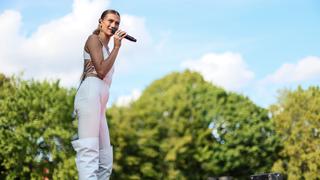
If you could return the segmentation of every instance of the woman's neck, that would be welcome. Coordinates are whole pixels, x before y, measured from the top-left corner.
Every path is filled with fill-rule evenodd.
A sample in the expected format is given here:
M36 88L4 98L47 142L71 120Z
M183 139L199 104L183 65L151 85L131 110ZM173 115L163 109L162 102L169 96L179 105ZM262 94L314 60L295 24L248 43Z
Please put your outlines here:
M100 41L102 42L105 47L108 47L108 42L109 44L110 37L106 36L105 33L101 32L100 32L98 36L99 36Z

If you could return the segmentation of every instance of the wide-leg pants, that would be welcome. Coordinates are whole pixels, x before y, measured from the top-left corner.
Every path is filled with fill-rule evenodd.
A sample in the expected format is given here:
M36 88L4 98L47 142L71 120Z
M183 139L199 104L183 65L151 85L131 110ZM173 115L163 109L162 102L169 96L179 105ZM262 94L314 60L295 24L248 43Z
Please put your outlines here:
M81 175L81 171L84 172L89 168L82 168L78 164L85 161L84 159L88 156L90 156L90 152L88 153L82 153L87 151L91 151L92 156L96 156L95 149L98 146L99 165L95 164L94 157L89 157L91 162L85 166L92 164L96 167L98 166L98 170L94 168L92 171L94 175L94 172L99 180L99 176L104 177L110 176L112 168L112 147L110 143L109 131L105 115L106 105L108 101L109 95L109 85L104 81L96 77L87 77L81 84L78 90L75 98L74 107L78 117L78 138L77 143L73 141L73 145L77 153L77 167L79 172L79 176ZM89 140L91 144L89 148L85 147L86 150L81 149L82 146L87 146L78 142L88 142ZM98 141L96 146L92 140Z

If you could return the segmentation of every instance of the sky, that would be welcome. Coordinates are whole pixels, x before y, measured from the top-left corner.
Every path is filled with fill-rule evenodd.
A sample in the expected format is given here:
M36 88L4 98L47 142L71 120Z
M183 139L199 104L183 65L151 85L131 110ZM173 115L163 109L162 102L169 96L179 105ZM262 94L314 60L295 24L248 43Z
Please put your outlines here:
M61 85L68 88L73 87L77 88L83 65L83 47L87 38L98 25L98 20L104 9L117 9L121 15L121 22L120 27L138 40L136 43L124 40L115 65L115 71L111 88L109 105L113 104L124 105L140 96L142 91L155 80L159 79L172 72L182 72L187 69L198 72L209 82L221 87L231 92L235 92L247 96L255 103L263 107L267 107L277 102L278 91L285 88L295 90L299 84L304 88L320 84L320 0L220 0L182 0L178 1L168 0L151 1L147 0L54 0L1 0L0 5L0 72L8 75L19 74L23 73L23 79L50 80L60 79Z

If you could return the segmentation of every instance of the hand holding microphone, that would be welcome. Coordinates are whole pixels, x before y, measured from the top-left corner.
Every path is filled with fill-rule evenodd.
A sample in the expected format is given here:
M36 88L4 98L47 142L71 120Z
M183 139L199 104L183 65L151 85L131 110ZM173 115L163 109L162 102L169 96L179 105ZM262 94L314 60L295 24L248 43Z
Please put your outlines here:
M138 41L133 37L125 33L126 35L122 38L124 38L133 42L134 42ZM116 28L112 28L112 32L114 35L117 31L117 29ZM120 34L118 34L121 38L123 35L120 31Z

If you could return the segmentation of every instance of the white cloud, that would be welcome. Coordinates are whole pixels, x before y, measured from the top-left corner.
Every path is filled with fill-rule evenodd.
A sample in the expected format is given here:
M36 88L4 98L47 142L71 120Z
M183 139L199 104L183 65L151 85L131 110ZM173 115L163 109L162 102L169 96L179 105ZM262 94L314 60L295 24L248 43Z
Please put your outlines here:
M136 89L134 89L130 95L128 95L122 96L117 99L115 103L115 105L119 106L123 106L125 107L131 105L129 104L136 100L141 96L141 91Z
M145 57L147 53L153 51L152 44L152 39L145 25L145 19L141 17L134 16L126 14L123 15L121 15L121 29L125 30L128 34L136 38L138 42L134 42L123 40L122 45L121 51L118 56L116 63L117 63L117 73L127 73L131 71L135 71L137 66L145 64L149 60L141 57ZM113 42L112 40L111 45L112 47Z
M250 70L248 68L245 62L242 58L240 54L228 52L221 54L210 53L203 55L200 59L194 60L190 60L182 63L183 67L196 71L202 74L205 79L206 80L215 84L223 87L229 90L236 90L234 91L240 90L246 86L254 77L254 73Z
M278 97L278 91L285 88L293 90L297 88L299 85L303 87L307 87L311 85L318 85L320 78L320 58L313 56L308 56L301 59L296 63L286 63L279 67L277 70L261 79L256 81L256 83L251 88L250 92L246 93L250 96L250 98L256 102L260 102L260 105L267 107L271 104L275 103Z
M270 75L267 76L263 81L266 83L297 83L310 80L314 80L316 79L320 80L320 57L310 56L302 59L297 62L296 64L290 63L283 64L280 68Z
M1 39L0 44L0 60L1 64L0 65L0 70L5 73L8 72L16 71L22 66L18 63L15 67L11 62L14 58L12 58L16 56L16 52L20 49L20 44L16 42L21 42L21 38L18 36L19 30L21 26L21 16L18 12L10 10L5 10L0 16L0 35Z
M22 28L22 16L19 11L7 10L0 15L0 71L6 74L18 73L24 71L24 78L47 79L61 79L62 85L69 86L77 86L83 65L83 60L82 53L84 44L87 37L98 25L98 20L102 11L106 9L109 4L109 0L74 0L72 11L64 16L41 25L31 35L27 37L20 32ZM134 55L133 51L145 48L152 41L146 29L144 19L138 17L127 15L122 15L121 20L121 25L124 29L133 34L141 40L143 36L145 43L140 43L139 48L135 47L135 50L131 47L129 43L124 43L123 53L120 53L123 59L128 59L129 55ZM120 62L119 69L125 69L122 64Z
M253 71L249 69L240 54L227 52L222 54L210 53L203 55L200 59L186 61L182 63L182 67L201 73L206 80L227 89L239 92L250 97L255 102L264 107L267 107L276 102L279 90L285 88L294 89L299 85L306 87L315 84L319 84L320 76L320 57L310 56L301 59L296 63L285 63L272 73L260 79L254 78L255 75Z

